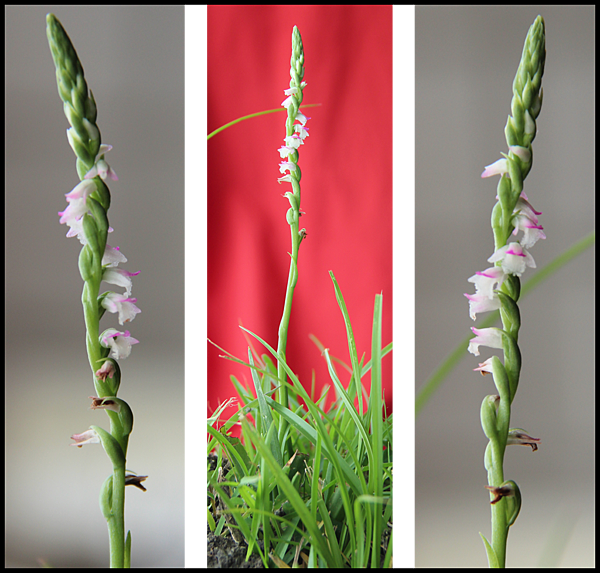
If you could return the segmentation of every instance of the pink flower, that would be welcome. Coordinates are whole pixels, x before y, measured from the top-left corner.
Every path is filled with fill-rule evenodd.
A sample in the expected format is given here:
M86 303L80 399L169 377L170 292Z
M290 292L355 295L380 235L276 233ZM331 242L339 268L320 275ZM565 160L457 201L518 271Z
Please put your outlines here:
M518 242L511 242L497 250L488 260L488 262L496 262L501 261L502 268L505 273L514 275L521 276L527 267L537 268L535 262L532 256Z
M126 288L126 293L129 297L131 293L132 284L131 277L138 275L140 271L133 273L120 269L112 267L108 267L104 269L102 280L111 284L112 284Z
M87 202L87 197L96 190L96 185L91 181L83 180L71 190L72 191L65 195L68 202L68 205L64 212L59 212L61 224L67 224L72 227L75 224L80 221L84 214L88 212Z
M484 171L481 175L482 178L492 177L490 176L508 174L508 159L505 157L485 167ZM525 162L529 161L531 157L531 152L526 148L519 146L509 146L509 151L516 155Z
M490 177L496 175L503 175L508 173L508 161L506 158L502 158L491 164L485 167L484 171L481 175L481 178L485 178Z
M472 327L471 330L477 336L470 340L468 348L469 352L479 357L479 346L482 345L492 348L502 349L502 331L497 328L489 328L479 329Z
M134 298L128 298L124 295L116 293L108 293L102 299L101 305L111 313L118 313L119 317L119 324L123 325L126 322L132 321L137 313L142 311L134 304L138 300Z
M501 305L499 297L495 295L491 298L485 294L479 293L472 295L464 293L464 295L469 299L470 316L474 321L476 318L476 313L481 312L485 312L499 309Z
M92 179L99 175L103 181L108 177L115 181L119 179L114 171L113 171L104 159L104 154L111 150L113 146L109 145L101 144L98 153L96 157L94 166L85 174L85 179Z
M109 327L100 337L100 343L106 348L110 348L110 357L115 359L126 358L130 355L132 345L140 342L129 335L129 331L121 332Z
M100 443L100 439L96 431L91 429L86 431L81 434L75 434L71 436L71 439L75 440L75 442L70 444L72 446L82 447L84 445L96 443Z
M484 295L491 299L494 297L494 285L497 284L497 288L500 288L506 276L501 267L496 266L489 268L482 272L478 272L467 280L469 282L474 283L476 288L477 293Z
M96 377L104 381L108 378L112 379L116 371L115 364L110 360L106 360L103 364L100 369L95 372Z
M106 243L104 255L101 263L103 267L116 267L119 263L123 263L127 262L127 258L124 256L119 247L112 247Z

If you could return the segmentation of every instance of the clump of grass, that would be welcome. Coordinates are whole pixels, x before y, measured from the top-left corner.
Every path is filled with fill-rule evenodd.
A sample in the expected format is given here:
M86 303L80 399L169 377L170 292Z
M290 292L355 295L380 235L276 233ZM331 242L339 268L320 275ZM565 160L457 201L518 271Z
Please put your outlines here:
M247 558L254 552L259 554L265 566L344 567L392 567L392 414L386 416L382 392L381 361L392 349L392 342L382 348L381 333L382 294L375 295L371 351L371 359L365 363L364 355L359 361L349 316L337 281L330 271L337 300L345 321L350 357L350 366L335 358L313 337L327 363L336 398L327 409L326 398L332 386L326 386L318 398L309 394L278 352L257 335L244 328L245 332L263 345L269 352L260 356L250 344L247 363L226 352L224 357L247 366L251 372L253 388L246 388L232 376L241 402L238 415L230 418L219 430L215 428L225 404L208 421L208 452L215 450L218 457L216 469L208 471L209 499L208 523L212 531L218 535L228 526L241 532L248 545ZM288 408L271 398L281 385L277 364L285 368ZM341 382L335 363L351 376L346 386ZM231 437L229 429L241 422L242 439ZM218 475L226 457L231 468L224 479ZM371 376L370 394L366 392L363 379L369 371ZM277 432L283 420L286 430L281 440ZM227 509L218 512L215 494ZM226 514L233 516L227 524Z

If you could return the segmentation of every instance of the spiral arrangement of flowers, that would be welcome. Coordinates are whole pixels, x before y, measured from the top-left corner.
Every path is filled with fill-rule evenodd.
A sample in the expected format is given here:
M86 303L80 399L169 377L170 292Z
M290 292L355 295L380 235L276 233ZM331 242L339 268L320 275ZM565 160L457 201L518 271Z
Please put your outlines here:
M488 473L488 486L492 507L492 539L491 543L482 535L491 567L505 567L506 545L509 527L515 522L521 507L521 493L514 480L505 480L503 466L505 447L512 444L530 446L534 452L540 440L529 436L523 429L510 427L510 411L518 386L521 367L521 355L518 343L518 337L521 321L518 303L520 292L520 277L528 267L535 268L535 262L529 251L538 240L546 238L538 217L542 213L534 209L523 189L523 182L531 169L533 157L532 143L536 135L536 121L541 109L543 96L541 85L545 61L545 25L542 17L538 16L530 28L526 38L519 67L513 83L511 114L504 129L509 153L485 168L482 177L500 176L497 191L497 202L492 210L491 224L494 236L495 250L488 260L493 266L477 273L467 280L475 285L476 294L465 294L469 301L471 319L475 319L477 313L500 309L502 328L471 328L476 337L470 340L468 351L479 357L479 346L485 346L503 350L504 362L496 356L487 359L475 369L483 374L491 373L498 393L485 397L481 407L482 427L489 441L485 454L485 467ZM521 239L516 238L521 231Z

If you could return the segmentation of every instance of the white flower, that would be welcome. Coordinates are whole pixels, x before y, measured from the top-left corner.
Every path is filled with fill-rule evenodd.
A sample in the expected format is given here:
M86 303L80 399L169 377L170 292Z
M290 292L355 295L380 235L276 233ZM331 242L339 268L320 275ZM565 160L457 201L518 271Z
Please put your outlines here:
M501 261L502 268L505 273L514 275L521 276L527 267L537 268L535 262L532 256L528 253L526 249L516 242L512 242L497 250L488 260L488 262L496 262Z

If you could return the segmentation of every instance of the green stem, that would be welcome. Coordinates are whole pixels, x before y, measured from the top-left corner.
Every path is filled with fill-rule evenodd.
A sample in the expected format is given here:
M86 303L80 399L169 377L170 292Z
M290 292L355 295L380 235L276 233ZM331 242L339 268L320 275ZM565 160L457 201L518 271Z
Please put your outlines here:
M505 568L506 552L506 548L508 533L506 510L505 506L506 502L504 498L491 506L492 518L492 546L497 556L499 568ZM492 454L493 466L490 472L492 478L490 484L491 485L499 488L504 481L503 462L504 448L501 448L497 440L492 440Z
M113 469L112 492L112 515L107 521L109 533L110 553L110 568L123 568L125 563L125 536L124 517L125 495L125 468L123 464L123 467L116 467Z
M125 534L124 521L126 456L122 447L117 439L99 426L91 426L97 433L107 454L112 462L113 472L104 482L100 493L100 508L108 526L110 553L110 568L123 568L125 563Z
M290 319L293 296L298 276L297 265L299 246L300 245L298 224L299 211L295 211L295 217L293 222L290 226L292 242L292 251L287 285L283 313L278 332L278 343L277 352L281 356L282 360L278 362L278 378L280 386L278 394L279 398L278 402L284 407L288 408L288 395L287 388L284 383L288 379L283 364L286 360L286 352L288 329ZM280 444L283 439L287 424L285 419L281 416L280 421L280 430L279 434Z
M278 380L279 386L278 401L281 406L288 409L287 375L285 368L287 361L286 354L287 338L293 295L298 276L297 262L299 246L305 232L301 237L299 227L301 192L300 187L301 171L297 164L299 157L296 145L293 152L287 154L288 162L292 164L293 169L289 167L283 168L290 171L290 182L292 186L292 191L285 194L291 204L286 214L286 219L290 227L292 244L291 259L283 313L278 333ZM288 116L286 122L286 138L291 138L295 131L294 123L297 117L298 111L303 99L304 55L301 36L295 25L292 34L292 52L290 74L290 88L293 92L290 96L289 105L285 105ZM285 418L281 415L279 429L279 443L283 444L289 455L293 454L291 443L285 439L285 435L288 424Z

